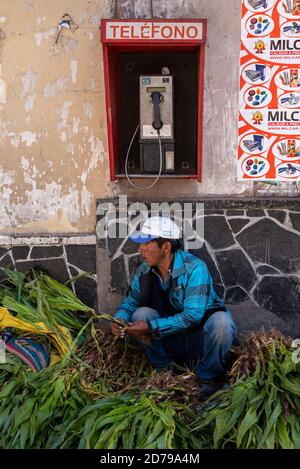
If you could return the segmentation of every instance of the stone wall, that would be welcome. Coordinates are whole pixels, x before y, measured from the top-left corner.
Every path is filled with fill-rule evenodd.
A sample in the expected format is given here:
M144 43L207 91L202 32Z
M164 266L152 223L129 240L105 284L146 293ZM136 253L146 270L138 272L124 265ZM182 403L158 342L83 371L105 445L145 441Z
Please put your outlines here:
M278 327L284 332L294 336L300 333L300 199L274 200L245 200L203 200L205 209L203 214L194 216L204 216L204 242L202 248L189 251L206 262L213 278L216 290L232 311L241 330L246 330L264 327ZM100 239L98 231L97 245L98 257L98 284L99 308L112 313L127 290L130 280L141 261L134 243L127 239ZM101 266L105 267L105 276L101 275ZM103 218L98 215L98 222Z

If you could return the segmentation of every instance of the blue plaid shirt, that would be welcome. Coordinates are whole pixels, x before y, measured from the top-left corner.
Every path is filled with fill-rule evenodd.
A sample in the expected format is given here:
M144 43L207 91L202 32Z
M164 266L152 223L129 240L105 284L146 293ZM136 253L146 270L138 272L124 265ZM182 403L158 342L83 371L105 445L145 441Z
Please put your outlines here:
M172 316L164 317L150 321L150 326L155 335L161 337L180 332L190 327L198 325L208 309L225 308L223 301L217 295L214 290L212 278L205 263L198 258L187 252L182 250L177 250L174 256L173 270L171 274L172 278L172 288L170 294L170 302L179 313ZM145 261L139 266L131 283L129 292L126 298L122 302L116 312L115 317L124 319L126 323L130 321L132 315L141 305L140 277L148 273L151 268Z

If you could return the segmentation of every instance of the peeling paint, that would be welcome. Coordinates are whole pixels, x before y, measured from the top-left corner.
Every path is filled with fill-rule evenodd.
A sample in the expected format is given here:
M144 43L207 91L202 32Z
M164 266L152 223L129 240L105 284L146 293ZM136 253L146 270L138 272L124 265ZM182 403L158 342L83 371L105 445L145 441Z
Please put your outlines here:
M20 233L92 231L94 224L94 197L106 196L107 188L104 182L95 193L95 168L99 167L104 159L104 151L101 141L106 145L104 95L100 78L101 46L97 32L101 7L101 0L81 2L71 13L78 24L80 15L85 14L85 27L77 33L65 32L56 44L56 22L60 15L51 4L47 10L37 7L37 0L4 1L6 10L0 9L0 25L10 23L6 38L0 45L0 76L6 84L6 103L11 98L8 107L4 101L4 91L0 91L0 144L1 148L0 177L0 233ZM17 18L14 3L20 3L18 12L26 14ZM103 169L103 179L107 173L106 165ZM46 65L45 57L49 57L50 65Z
M58 43L53 42L50 47L50 55L56 56L59 55L67 53L75 50L78 46L78 41L69 36L64 36L58 42Z
M73 155L74 155L75 147L75 145L71 143L70 142L67 146L67 152L72 154Z
M42 17L38 17L36 21L37 25L38 26L39 26L41 22L46 20L46 17L44 16Z
M70 187L66 193L63 189L62 186L54 182L45 185L43 189L36 189L24 192L26 198L22 204L14 204L11 199L12 190L7 185L0 188L1 193L0 202L0 230L5 233L14 232L40 232L77 231L70 223L77 223L80 218L79 193L75 187ZM8 173L4 175L6 182L10 182L13 178ZM61 211L61 216L57 216L57 211ZM1 180L1 171L0 173L0 182ZM22 224L19 223L22 219Z
M15 147L18 147L19 146L21 137L16 135L16 134L11 133L9 136L10 136L11 145Z
M32 93L33 93L35 87L37 82L38 76L38 75L34 73L31 67L26 71L26 73L22 75L21 79L23 87L22 93L21 94L21 98L22 98Z
M9 202L12 193L12 189L7 186L12 186L14 182L14 171L7 171L0 169L0 212L1 216L0 219L0 223L7 224L11 224L10 216L6 208Z
M73 120L73 135L78 134L80 121L81 121L80 118L74 117Z
M64 142L68 141L67 140L67 137L66 132L61 132L60 137L60 139Z
M44 97L47 98L52 98L56 96L61 92L65 90L66 90L67 86L70 81L69 78L63 77L58 78L54 83L46 85L44 89Z
M89 101L85 101L83 105L84 110L84 114L90 121L93 115L94 109L92 103ZM86 126L85 128L87 128Z
M77 170L79 166L77 161L73 158L72 157L73 164L74 162L74 166Z
M103 144L98 137L94 137L94 133L92 133L92 135L89 140L88 140L91 146L91 149L92 157L90 161L89 168L89 172L97 167L98 162L103 163L104 159L104 155L105 153Z
M2 138L8 137L10 140L11 145L17 148L21 143L26 143L27 146L30 146L37 141L38 134L37 136L37 134L30 131L25 131L18 135L17 134L13 132L9 132L5 130L2 130L1 135Z
M81 208L83 215L89 215L91 206L92 197L91 193L87 190L86 186L84 185L81 191Z
M61 119L63 120L67 120L69 113L70 107L71 107L73 103L69 101L65 101L61 110Z
M0 104L5 104L6 102L6 84L4 80L2 79L0 79Z
M37 134L29 131L24 131L21 135L21 141L22 143L25 142L27 146L31 146L32 144L36 142L37 138Z
M34 103L36 98L36 94L33 94L34 89L36 85L38 79L38 75L34 73L31 67L27 70L27 71L22 77L21 79L23 87L23 89L20 97L23 98L27 95L27 99L25 105L25 111L30 113L33 109Z
M0 170L0 188L1 188L6 185L10 186L11 185L13 184L14 180L14 172L12 171L5 171L1 169Z
M79 63L75 60L72 60L70 64L71 71L71 75L72 83L75 84L77 80L78 64Z
M57 129L59 130L67 128L67 121L69 114L70 109L73 103L69 101L65 101L62 107L60 109L59 107L58 113L60 116L61 120L57 125ZM63 141L66 141L67 137L66 133L64 131L65 137ZM62 139L62 133L60 138Z
M27 166L27 162L28 163L28 167L24 172L24 182L31 185L32 186L32 190L35 190L37 186L36 181L37 176L39 175L39 171L37 169L35 165L33 165L30 169L29 164L29 162L28 162L25 159L26 163L25 163Z
M24 171L28 171L30 163L29 162L23 155L21 158L21 166Z
M28 96L28 98L25 104L25 111L28 112L32 111L34 106L35 98L36 100L36 95L31 95L33 96Z
M35 37L35 42L37 46L39 46L41 45L43 41L48 39L56 34L56 28L53 28L48 31L40 32L36 33L34 37Z
M72 225L68 219L64 210L61 208L56 210L53 216L42 221L38 221L32 222L25 224L20 227L15 227L13 232L18 233L22 232L25 233L46 233L73 232L79 231ZM9 227L7 231L9 233Z
M93 132L92 135L89 139L88 142L90 143L91 149L91 156L89 160L87 159L85 160L85 164L89 163L88 164L88 168L84 171L82 173L80 177L81 181L85 186L87 179L88 175L94 170L95 170L97 166L99 163L103 163L104 157L105 152L104 151L103 143L97 138L95 138Z

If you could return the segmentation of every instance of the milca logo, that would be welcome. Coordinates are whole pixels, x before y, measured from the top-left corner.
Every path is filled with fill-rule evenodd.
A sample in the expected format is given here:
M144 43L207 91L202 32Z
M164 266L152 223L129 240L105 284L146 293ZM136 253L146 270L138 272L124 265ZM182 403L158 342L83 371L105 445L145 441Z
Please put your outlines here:
M283 57L291 59L299 58L300 48L300 39L282 39L270 39L270 58L274 60Z
M272 39L270 42L270 50L273 51L287 51L300 50L300 39L291 40L289 39Z

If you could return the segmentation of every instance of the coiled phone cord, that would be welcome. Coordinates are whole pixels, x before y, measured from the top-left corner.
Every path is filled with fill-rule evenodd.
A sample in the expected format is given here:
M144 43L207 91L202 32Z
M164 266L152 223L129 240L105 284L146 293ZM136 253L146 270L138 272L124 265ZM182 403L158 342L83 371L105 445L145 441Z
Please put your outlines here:
M130 178L128 172L128 160L131 148L136 135L140 126L139 123L134 133L129 145L126 156L125 165L125 169L126 177L131 186L137 189L145 190L153 187L159 179L161 175L162 171L162 162L163 164L162 149L160 132L157 128L158 139L159 141L160 159L160 165L159 172L155 180L151 185L147 186L138 186L133 183Z

